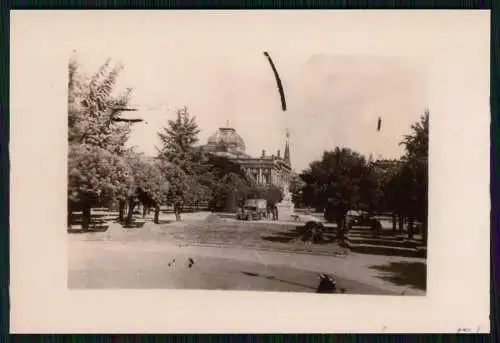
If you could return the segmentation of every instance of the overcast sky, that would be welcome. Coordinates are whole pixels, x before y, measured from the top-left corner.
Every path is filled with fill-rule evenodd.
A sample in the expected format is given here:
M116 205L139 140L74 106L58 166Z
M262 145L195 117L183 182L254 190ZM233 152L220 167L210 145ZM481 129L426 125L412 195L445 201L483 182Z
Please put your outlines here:
M129 143L147 154L154 154L158 130L174 117L176 109L186 105L196 118L201 130L199 137L202 144L214 132L228 121L245 140L248 154L259 156L263 148L270 154L284 148L286 128L290 131L292 166L297 171L305 169L312 160L320 158L323 151L338 146L346 146L362 153L387 158L398 157L402 151L398 143L427 107L427 78L422 65L402 57L380 56L376 57L359 54L321 53L317 51L285 51L275 44L268 47L285 88L288 110L283 113L273 73L262 49L251 44L225 46L221 40L209 35L199 38L199 44L193 44L193 36L173 39L167 33L163 42L146 30L134 35L121 34L118 28L115 33L90 42L86 40L75 44L76 56L86 71L93 71L108 57L125 65L118 84L118 88L133 87L132 104L140 107L140 112L133 114L144 118L146 122L135 125ZM378 117L382 117L382 128L380 132L376 130Z

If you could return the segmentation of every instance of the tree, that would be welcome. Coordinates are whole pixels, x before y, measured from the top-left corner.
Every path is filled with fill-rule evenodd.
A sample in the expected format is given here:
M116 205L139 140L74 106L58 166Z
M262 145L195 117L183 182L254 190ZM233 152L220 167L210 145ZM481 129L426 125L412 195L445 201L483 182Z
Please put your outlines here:
M405 197L406 195L403 188L402 174L401 167L398 167L386 173L382 181L383 201L383 209L392 212L393 231L397 231L397 222L399 222L399 230L402 231L404 218L404 209Z
M403 156L403 162L405 167L408 190L408 196L407 213L409 221L408 235L411 239L413 235L413 220L416 219L422 223L422 229L425 242L427 238L428 204L428 162L429 140L429 112L427 109L417 122L411 125L412 133L405 136L401 143L405 149L405 153Z
M246 198L253 184L242 169L240 165L224 156L210 155L206 163L209 166L208 171L202 174L206 179L207 187L211 189L210 198L210 208L217 210L223 210L231 212L235 210L237 206L241 206L243 202Z
M303 197L306 205L315 207L316 209L325 211L325 218L329 221L336 221L340 232L342 233L344 228L346 214L350 208L358 208L371 209L376 202L377 188L376 176L364 157L358 153L346 148L341 148L337 147L334 151L325 151L321 160L312 162L309 168L300 176L306 184L303 190Z
M257 199L265 199L268 205L272 207L283 200L284 193L280 187L273 185L257 185L250 188L247 197Z
M147 159L142 155L131 153L128 157L128 163L132 171L133 181L129 188L128 202L129 202L127 219L126 224L131 226L133 217L133 212L135 205L140 202L143 206L143 216L152 206L155 210L154 221L157 225L159 221L160 204L168 202L169 184L165 170L164 162L156 159L154 160Z
M391 176L384 189L384 197L386 206L393 212L393 229L395 229L396 216L398 220L399 231L403 231L403 224L405 219L413 215L414 205L412 199L414 192L414 188L413 172L406 164L402 164Z
M187 108L187 107L177 110L176 120L168 120L168 125L161 130L158 134L161 144L159 148L157 148L160 158L178 166L187 173L192 175L195 174L194 165L202 159L201 152L194 146L198 141L197 135L200 131L196 122L196 118L191 116Z
M195 193L198 186L196 180L193 176L188 174L179 166L175 164L169 164L164 166L162 172L166 177L170 185L167 198L167 202L173 206L177 222L181 220L181 213L185 205L192 203L196 196Z
M124 188L126 188L131 181L130 170L122 158L100 147L84 144L70 146L68 162L68 173L69 177L68 190L68 197L70 202L77 203L82 207L82 229L85 231L89 229L91 210L91 206L99 204L108 204L118 194L125 192Z
M329 180L328 174L323 165L321 160L311 162L308 169L305 170L300 176L305 183L305 187L303 189L303 200L306 206L314 208L317 212L324 212L327 201L326 192L326 186Z
M427 109L421 117L420 117L419 121L411 125L412 133L408 135L405 135L403 140L400 144L404 146L405 152L403 158L407 163L412 162L421 166L426 166L428 162L429 140L429 112Z
M129 136L131 123L116 121L120 114L118 109L127 106L131 93L131 89L127 89L122 93L117 95L113 93L117 79L122 69L122 65L111 66L110 60L106 61L91 78L82 74L79 69L79 65L75 60L71 60L69 64L68 103L68 122L69 132L68 136L69 144L84 144L93 145L121 155L125 152L125 143Z
M90 208L95 202L96 197L111 194L119 198L124 196L124 180L118 172L127 169L122 158L125 151L125 144L130 132L130 123L118 122L114 120L121 114L115 109L126 105L130 96L131 90L127 89L124 93L117 95L113 94L117 78L122 68L120 65L112 67L109 60L104 63L95 74L89 77L82 73L78 64L75 59L71 59L68 68L68 138L70 149L69 157L68 206L68 225L71 225L72 208L76 205L83 208L83 229L87 230L90 219ZM103 172L98 176L106 178L100 181L85 168L90 168ZM109 185L121 185L115 189ZM98 163L104 163L100 167Z
M298 175L294 173L292 173L290 179L289 188L290 192L292 195L292 202L294 203L295 207L301 207L305 204L304 199L304 189L307 185L302 178Z
M196 122L196 118L191 116L187 108L185 107L177 111L177 115L175 120L169 120L167 126L162 129L158 134L161 143L158 149L158 157L169 165L165 170L168 179L171 186L169 193L169 200L173 205L176 216L176 220L181 220L181 212L186 204L194 205L209 198L211 193L209 188L210 184L210 178L207 179L206 174L210 169L206 162L207 158L201 149L195 145L198 141L197 135L200 131Z
M382 190L383 175L375 168L373 163L367 162L363 162L364 166L361 168L359 182L359 187L357 199L357 203L353 206L360 210L368 212L370 216L376 211L380 211L382 208L383 191Z

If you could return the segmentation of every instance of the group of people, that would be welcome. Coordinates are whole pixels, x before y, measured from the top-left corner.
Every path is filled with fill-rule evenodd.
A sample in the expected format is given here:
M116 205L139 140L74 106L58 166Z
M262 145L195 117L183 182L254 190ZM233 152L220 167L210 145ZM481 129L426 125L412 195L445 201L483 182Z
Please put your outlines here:
M267 205L266 218L272 218L272 220L277 220L279 219L279 215L277 206L274 204L272 205Z

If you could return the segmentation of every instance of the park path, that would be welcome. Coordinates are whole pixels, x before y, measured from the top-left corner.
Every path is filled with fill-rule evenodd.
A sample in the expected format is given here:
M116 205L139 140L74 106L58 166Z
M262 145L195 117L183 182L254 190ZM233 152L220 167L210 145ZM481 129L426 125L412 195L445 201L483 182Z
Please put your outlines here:
M141 263L140 260L146 256L155 255L159 259L176 259L185 263L190 256L198 261L208 260L230 261L259 264L265 268L274 268L278 267L298 269L317 273L326 272L344 280L348 280L380 289L382 293L414 295L425 295L423 291L413 289L407 286L399 286L378 277L380 272L369 267L375 265L385 265L393 261L412 261L408 259L366 255L350 254L346 256L340 257L287 253L271 251L261 251L239 248L198 246L194 245L181 245L165 242L144 241L132 242L86 241L71 240L70 244L69 263L70 271L80 271L88 269L90 265L89 259L104 261L108 260L110 256L119 255L134 259L129 262L123 261L115 261L116 269L123 268L134 263ZM145 270L149 269L149 263L145 259L138 269ZM159 261L151 261L155 264Z

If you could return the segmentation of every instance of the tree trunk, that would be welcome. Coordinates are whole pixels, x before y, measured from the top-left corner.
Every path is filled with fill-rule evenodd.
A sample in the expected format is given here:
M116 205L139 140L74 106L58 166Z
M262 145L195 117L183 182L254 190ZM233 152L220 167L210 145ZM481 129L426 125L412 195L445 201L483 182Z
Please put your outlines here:
M157 205L155 207L154 218L154 222L155 224L159 224L160 207L161 206Z
M345 220L345 216L336 218L337 228L338 235L337 236L339 240L339 244L344 247L346 243L346 239Z
M131 226L133 221L133 211L135 206L135 202L133 198L134 197L130 197L128 201L128 212L126 222L126 226Z
M338 233L340 238L344 238L345 231L344 224L344 218L340 217L339 216L336 220Z
M174 211L176 219L176 221L181 221L181 211L180 206L179 204L175 204L174 207Z
M404 229L404 217L400 214L399 213L398 219L399 233L402 234Z
M408 237L411 241L413 239L414 233L414 218L412 217L411 216L408 220Z
M85 201L82 205L82 231L86 232L89 231L91 215L91 210L90 203L86 202Z
M393 232L396 232L397 230L397 220L396 215L394 212L392 215L392 228Z
M143 217L144 219L149 209L144 205L143 206Z
M125 213L125 209L126 205L125 201L121 200L120 199L119 206L119 215L118 219L120 223L123 223L124 221Z

